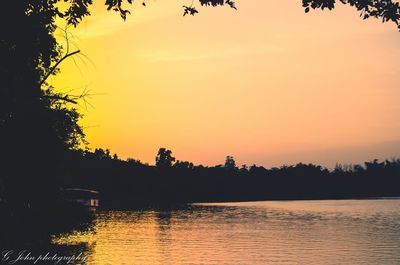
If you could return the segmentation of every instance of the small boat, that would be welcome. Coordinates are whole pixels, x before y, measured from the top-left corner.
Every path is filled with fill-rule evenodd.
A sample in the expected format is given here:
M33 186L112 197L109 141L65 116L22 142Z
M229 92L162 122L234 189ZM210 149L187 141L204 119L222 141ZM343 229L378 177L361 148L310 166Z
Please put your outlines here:
M72 202L77 203L83 206L88 208L90 210L96 210L99 206L99 192L94 190L85 189L79 188L67 188L69 189L65 189L63 193L66 200Z

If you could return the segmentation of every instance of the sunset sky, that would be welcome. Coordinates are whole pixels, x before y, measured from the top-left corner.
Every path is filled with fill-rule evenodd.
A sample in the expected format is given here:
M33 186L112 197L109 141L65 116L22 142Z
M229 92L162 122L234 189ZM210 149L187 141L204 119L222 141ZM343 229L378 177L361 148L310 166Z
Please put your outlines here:
M91 15L76 29L70 28L70 44L81 49L83 54L63 63L60 74L51 80L58 90L78 95L85 89L94 95L87 98L90 104L86 108L82 101L78 110L85 115L82 122L91 147L108 148L123 158L131 157L152 164L159 147L170 148L177 159L191 161L197 164L214 165L224 163L226 155L233 155L238 164L256 164L269 167L300 162L316 163L331 167L337 162L352 163L378 158L400 157L400 34L394 24L383 24L377 19L362 20L355 8L339 5L334 11L311 11L305 14L300 1L284 0L237 0L237 11L227 7L199 8L199 15L183 17L182 5L190 5L191 1L148 1L145 8L138 1L132 8L132 13L124 23L117 13L107 12L102 0L95 3Z

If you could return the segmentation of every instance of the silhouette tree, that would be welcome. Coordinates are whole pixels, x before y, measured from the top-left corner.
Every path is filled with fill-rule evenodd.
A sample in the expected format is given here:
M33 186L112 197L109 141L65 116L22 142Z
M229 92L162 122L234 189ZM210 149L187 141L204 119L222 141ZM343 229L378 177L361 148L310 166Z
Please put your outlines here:
M94 154L95 158L100 160L105 159L111 159L111 157L110 150L108 149L96 148L94 152L93 151L93 156Z
M193 169L194 166L193 163L186 161L181 161L177 160L175 164L173 166L174 168L183 169Z
M236 170L236 163L233 157L231 156L227 156L225 161L224 168L230 170Z
M365 162L365 166L366 170L371 171L378 171L383 169L385 165L385 162L379 162L378 159L374 159L373 161L369 162Z
M245 173L249 171L249 167L245 164L243 164L240 169L241 174L242 173Z
M156 157L156 166L160 168L168 168L172 167L173 162L175 161L175 157L172 156L172 151L164 148L160 148Z
M83 130L78 123L81 116L74 107L69 104L75 102L74 97L54 92L54 88L47 83L49 77L57 73L59 64L67 58L79 52L75 51L70 52L67 46L65 50L56 40L54 34L57 27L55 22L56 18L64 16L58 9L56 4L61 1L34 0L23 0L21 1L4 1L0 10L0 144L0 160L2 164L0 171L3 180L6 200L10 203L24 207L28 206L32 207L54 202L58 189L57 178L60 174L60 168L64 166L65 160L68 150L79 149L81 144L85 142Z

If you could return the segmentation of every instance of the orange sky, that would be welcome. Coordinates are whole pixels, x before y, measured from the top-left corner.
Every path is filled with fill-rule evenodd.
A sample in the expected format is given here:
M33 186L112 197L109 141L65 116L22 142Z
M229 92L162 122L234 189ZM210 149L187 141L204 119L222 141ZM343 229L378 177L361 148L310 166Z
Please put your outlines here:
M76 29L70 29L71 45L78 47L84 54L63 64L59 75L51 80L59 91L78 93L85 88L95 95L88 99L92 106L79 108L85 116L82 121L91 147L109 148L123 158L131 157L153 164L159 146L171 149L175 158L209 165L222 164L226 155L233 155L238 164L258 164L268 167L301 162L311 162L331 166L337 162L352 163L377 158L400 157L400 88L398 84L400 73L400 34L394 24L383 24L374 18L364 22L353 8L340 5L333 11L315 11L305 14L300 1L283 0L277 1L256 0L252 1L237 1L238 11L227 8L199 8L200 13L193 17L182 17L182 6L192 1L147 1L147 8L137 4L125 23L115 14L109 12L99 3L92 8L92 16L88 18Z

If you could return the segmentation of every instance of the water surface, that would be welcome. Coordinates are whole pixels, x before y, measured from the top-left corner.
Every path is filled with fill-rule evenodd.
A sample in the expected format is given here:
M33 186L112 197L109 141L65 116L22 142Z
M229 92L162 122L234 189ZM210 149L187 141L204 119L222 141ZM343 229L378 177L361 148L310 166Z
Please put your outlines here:
M286 264L304 264L308 265L319 264L356 264L371 265L400 264L400 199L385 199L381 200L347 200L256 202L230 203L196 204L173 209L138 211L110 211L98 213L92 232L74 233L54 239L55 244L70 245L84 244L87 257L87 264L125 264L140 265L195 264Z

